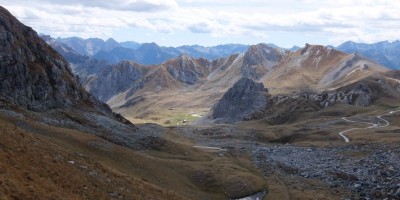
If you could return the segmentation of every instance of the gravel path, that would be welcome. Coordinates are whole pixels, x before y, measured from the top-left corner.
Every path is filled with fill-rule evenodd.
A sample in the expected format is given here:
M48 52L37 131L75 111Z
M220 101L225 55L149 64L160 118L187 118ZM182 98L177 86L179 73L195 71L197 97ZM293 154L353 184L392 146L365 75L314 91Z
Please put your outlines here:
M379 128L390 126L390 125L389 121L383 118L384 116L388 116L400 111L400 110L393 110L395 111L390 111L389 113L382 115L376 116L379 120L384 122L385 124L386 125L382 125L378 122L379 123L374 123L361 121L357 121L351 120L345 117L342 117L343 120L347 122L354 123L361 123L370 125L372 125L367 127L361 128L352 128L342 131L338 133L344 140L346 143L350 142L350 139L344 134L351 131L364 129Z

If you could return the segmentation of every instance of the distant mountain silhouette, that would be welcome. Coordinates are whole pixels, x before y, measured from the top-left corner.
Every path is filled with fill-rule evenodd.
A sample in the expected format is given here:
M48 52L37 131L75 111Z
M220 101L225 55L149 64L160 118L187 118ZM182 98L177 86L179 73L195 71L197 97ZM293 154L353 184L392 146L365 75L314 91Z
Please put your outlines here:
M400 41L396 41L392 42L384 41L371 44L358 43L350 41L344 43L335 48L347 53L358 53L387 67L393 69L400 69Z
M128 41L119 43L112 39L111 38L106 41L98 38L83 39L78 37L60 38L55 39L45 35L40 36L64 56L69 60L69 54L79 54L82 56L100 60L104 60L111 64L115 64L122 61L127 60L133 61L145 65L160 64L172 58L178 57L179 55L184 54L194 58L205 58L211 60L228 56L233 54L245 52L249 46L240 44L229 44L207 47L196 45L188 45L176 47L164 47L160 46L155 43L145 43L141 44L133 41ZM70 58L73 60L77 60L77 58ZM64 48L60 48L61 45Z

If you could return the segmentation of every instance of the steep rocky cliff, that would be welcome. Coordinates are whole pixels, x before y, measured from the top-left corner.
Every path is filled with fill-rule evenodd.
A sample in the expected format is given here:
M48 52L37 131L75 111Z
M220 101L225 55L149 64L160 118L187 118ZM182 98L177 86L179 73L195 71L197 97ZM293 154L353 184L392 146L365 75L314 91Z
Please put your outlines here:
M237 122L243 120L249 120L259 113L263 112L267 106L267 89L265 89L262 83L257 83L250 79L246 78L242 78L237 82L227 91L219 102L213 107L212 112L212 118L217 122L224 122L230 123Z
M45 42L41 39L33 29L22 24L4 8L0 7L0 96L7 101L29 110L43 112L53 109L64 108L72 108L82 110L93 111L117 119L125 121L121 117L117 117L106 104L102 103L86 92L72 72L67 63L63 58Z

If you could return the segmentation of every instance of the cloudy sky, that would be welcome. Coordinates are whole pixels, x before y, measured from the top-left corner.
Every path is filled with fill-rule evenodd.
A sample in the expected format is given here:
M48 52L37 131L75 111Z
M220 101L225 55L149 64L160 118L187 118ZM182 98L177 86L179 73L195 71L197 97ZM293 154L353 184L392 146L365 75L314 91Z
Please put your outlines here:
M330 44L337 45L348 40L369 43L385 40L392 41L400 39L400 0L335 0L331 1L311 0L217 0L75 0L0 0L0 4L6 8L20 20L40 33L49 34L54 37L67 37L76 36L85 38L96 37L106 39L111 37L119 41L154 42L164 46L177 46L187 44L197 44L206 46L229 43L254 44L263 42L272 43L284 47L290 47L294 45L302 46L306 43L319 44L325 45Z

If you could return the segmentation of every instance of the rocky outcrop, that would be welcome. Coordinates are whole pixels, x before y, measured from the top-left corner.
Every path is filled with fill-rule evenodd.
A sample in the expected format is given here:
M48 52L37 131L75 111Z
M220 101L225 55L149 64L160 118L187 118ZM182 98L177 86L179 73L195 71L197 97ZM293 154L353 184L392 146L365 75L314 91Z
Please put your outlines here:
M318 100L321 107L327 107L334 104L338 102L362 107L369 106L372 102L372 92L368 84L364 83L358 83L352 88L348 91L326 91L315 97L316 100Z
M226 92L222 98L212 109L212 117L216 122L229 123L237 122L243 120L249 120L254 118L258 113L262 113L267 107L267 97L266 93L269 92L264 87L262 83L257 83L250 79L246 78L242 78L237 82Z
M298 99L307 100L311 100L314 104L319 106L321 108L329 107L338 103L344 104L348 104L356 106L363 107L370 106L373 102L374 98L380 94L376 94L366 82L360 82L353 85L338 89L329 91L324 91L320 93L307 92L296 95L290 96L281 95L275 96L270 99L272 105L286 104L290 100L300 100Z

